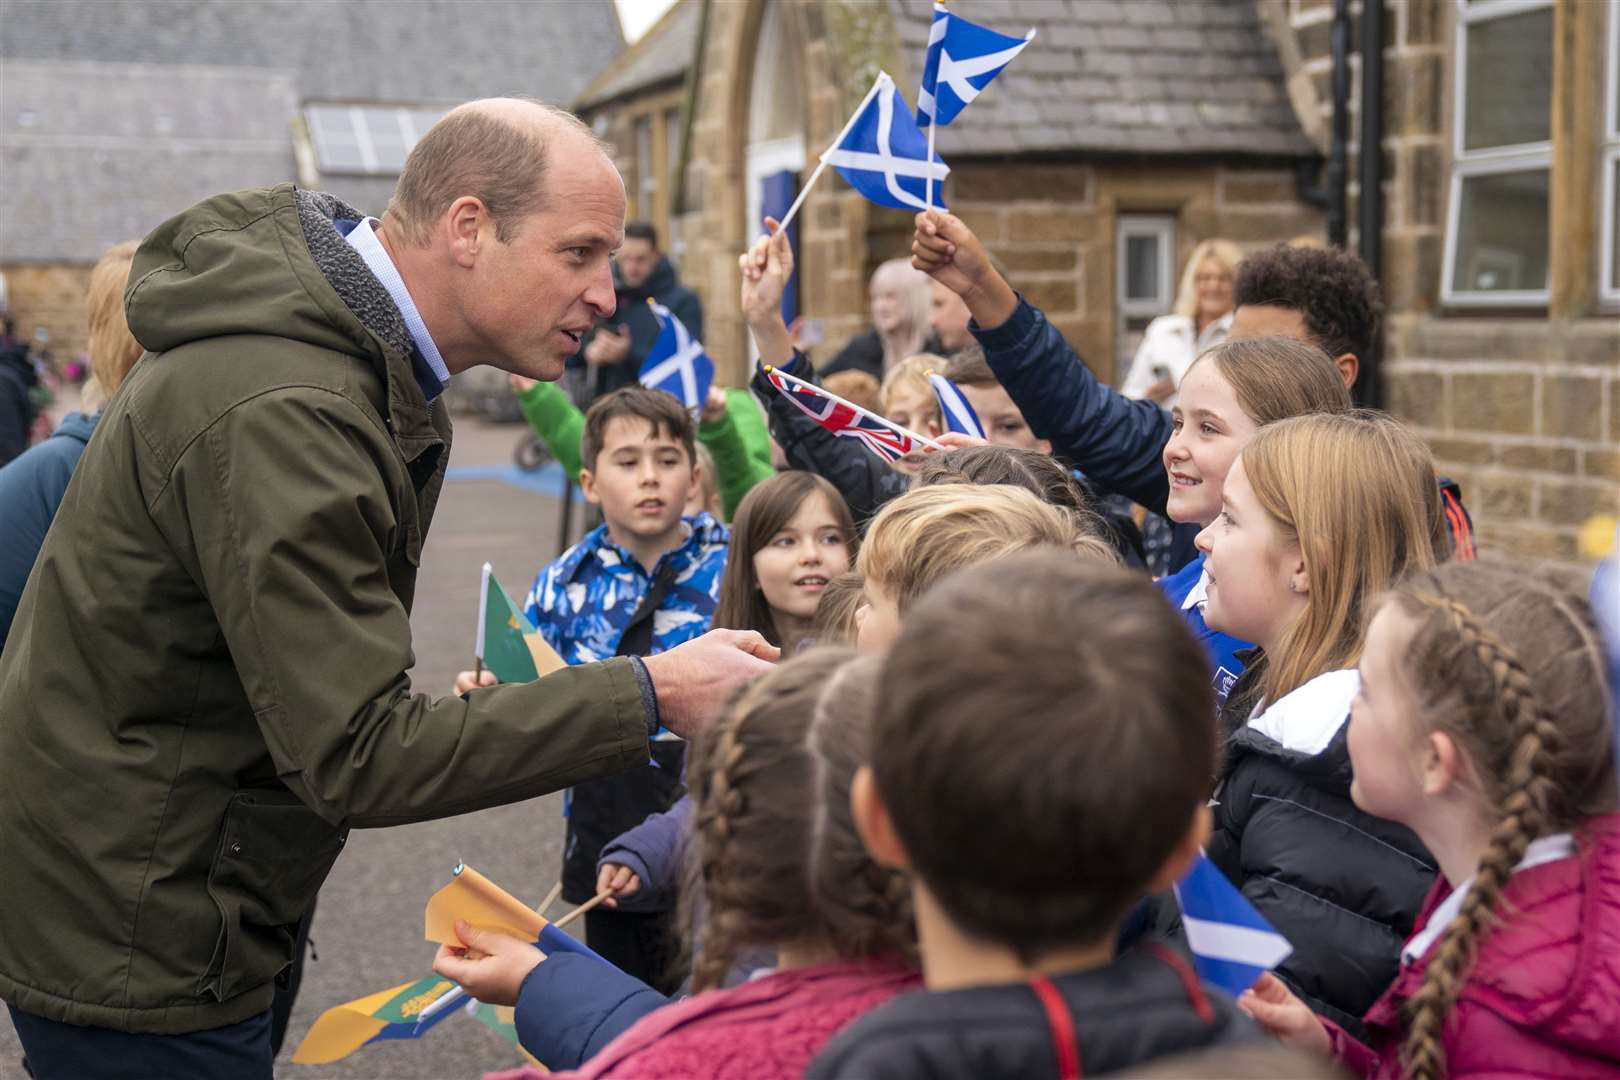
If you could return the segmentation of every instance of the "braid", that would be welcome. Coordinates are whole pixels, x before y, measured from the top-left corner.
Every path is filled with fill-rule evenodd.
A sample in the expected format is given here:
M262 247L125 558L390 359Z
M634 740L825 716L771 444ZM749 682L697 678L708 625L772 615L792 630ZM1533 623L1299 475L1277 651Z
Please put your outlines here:
M1446 1068L1442 1034L1445 1021L1458 996L1483 935L1488 932L1503 889L1528 846L1546 824L1555 781L1549 776L1551 761L1561 745L1561 734L1537 702L1529 675L1514 650L1483 626L1465 605L1449 597L1424 595L1415 598L1448 620L1461 649L1491 676L1501 710L1513 729L1512 746L1497 823L1466 899L1444 932L1425 971L1422 985L1407 1005L1408 1034L1402 1053L1408 1075L1419 1080L1441 1080Z
M729 877L736 865L729 851L736 830L735 821L746 811L746 800L737 785L737 772L745 751L738 733L751 710L739 703L718 734L704 797L697 816L697 827L701 840L701 873L707 900L700 937L701 947L692 967L692 985L694 992L719 987L736 959L737 935L732 931L739 920L728 895Z

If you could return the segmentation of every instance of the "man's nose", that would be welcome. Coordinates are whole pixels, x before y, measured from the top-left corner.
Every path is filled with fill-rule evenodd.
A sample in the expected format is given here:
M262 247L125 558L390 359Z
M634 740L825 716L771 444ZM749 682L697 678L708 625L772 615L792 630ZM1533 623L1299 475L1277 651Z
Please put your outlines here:
M594 275L583 296L585 303L592 308L598 318L612 317L616 310L616 298L610 264L604 260L599 271Z

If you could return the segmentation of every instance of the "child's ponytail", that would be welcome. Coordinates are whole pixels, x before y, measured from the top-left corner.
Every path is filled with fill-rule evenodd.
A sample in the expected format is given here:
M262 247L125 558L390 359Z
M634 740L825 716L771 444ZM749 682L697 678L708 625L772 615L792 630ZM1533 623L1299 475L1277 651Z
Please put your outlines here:
M1613 810L1616 796L1604 677L1589 609L1579 598L1503 565L1453 564L1407 578L1394 592L1391 600L1418 623L1402 669L1429 729L1450 734L1470 761L1484 798L1495 808L1496 822L1466 899L1433 948L1421 986L1405 1006L1408 1032L1401 1054L1408 1076L1437 1080L1446 1074L1442 1032L1483 940L1495 920L1503 890L1530 843L1544 834L1575 829L1584 818Z

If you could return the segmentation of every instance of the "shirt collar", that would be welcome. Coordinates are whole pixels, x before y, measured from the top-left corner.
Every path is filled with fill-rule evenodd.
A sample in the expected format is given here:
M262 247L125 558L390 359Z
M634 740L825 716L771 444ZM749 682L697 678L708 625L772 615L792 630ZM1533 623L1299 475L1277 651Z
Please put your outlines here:
M1183 600L1181 607L1184 611L1197 607L1201 612L1207 601L1207 591L1209 580L1207 569L1203 569L1200 574L1199 579L1189 591Z
M1459 911L1471 888L1474 878L1470 877L1458 885L1432 912L1423 929L1412 937L1401 950L1402 964L1411 964L1424 956L1449 925ZM1523 858L1513 869L1513 874L1547 863L1574 856L1577 847L1571 833L1560 833L1539 838L1528 845Z
M374 232L375 218L363 218L345 237L388 293L398 309L415 345L442 387L450 381L448 369L394 263Z

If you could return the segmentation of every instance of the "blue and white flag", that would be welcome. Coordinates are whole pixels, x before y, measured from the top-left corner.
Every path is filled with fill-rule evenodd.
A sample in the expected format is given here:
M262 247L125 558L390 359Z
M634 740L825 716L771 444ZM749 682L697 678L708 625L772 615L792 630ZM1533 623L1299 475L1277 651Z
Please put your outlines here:
M1261 974L1270 970L1292 954L1292 945L1261 916L1249 901L1202 852L1190 871L1175 888L1187 937L1200 978L1227 991L1235 997L1251 987Z
M1021 39L1001 34L953 15L941 3L935 2L916 116L919 124L947 125L1034 39L1036 32L1032 29Z
M946 376L930 370L927 376L939 403L946 430L982 439L987 437L980 421L971 404L961 392L958 386Z
M643 386L668 392L680 400L690 411L700 411L705 403L714 374L714 364L706 354L701 343L693 339L685 326L668 308L653 301L648 301L660 323L661 331L640 370L639 379Z
M927 140L913 120L911 113L890 76L882 72L833 147L821 156L824 162L835 167L845 180L871 202L899 209L926 210L926 180L931 175L937 189L950 170L938 156L929 154ZM944 210L936 195L933 206Z

